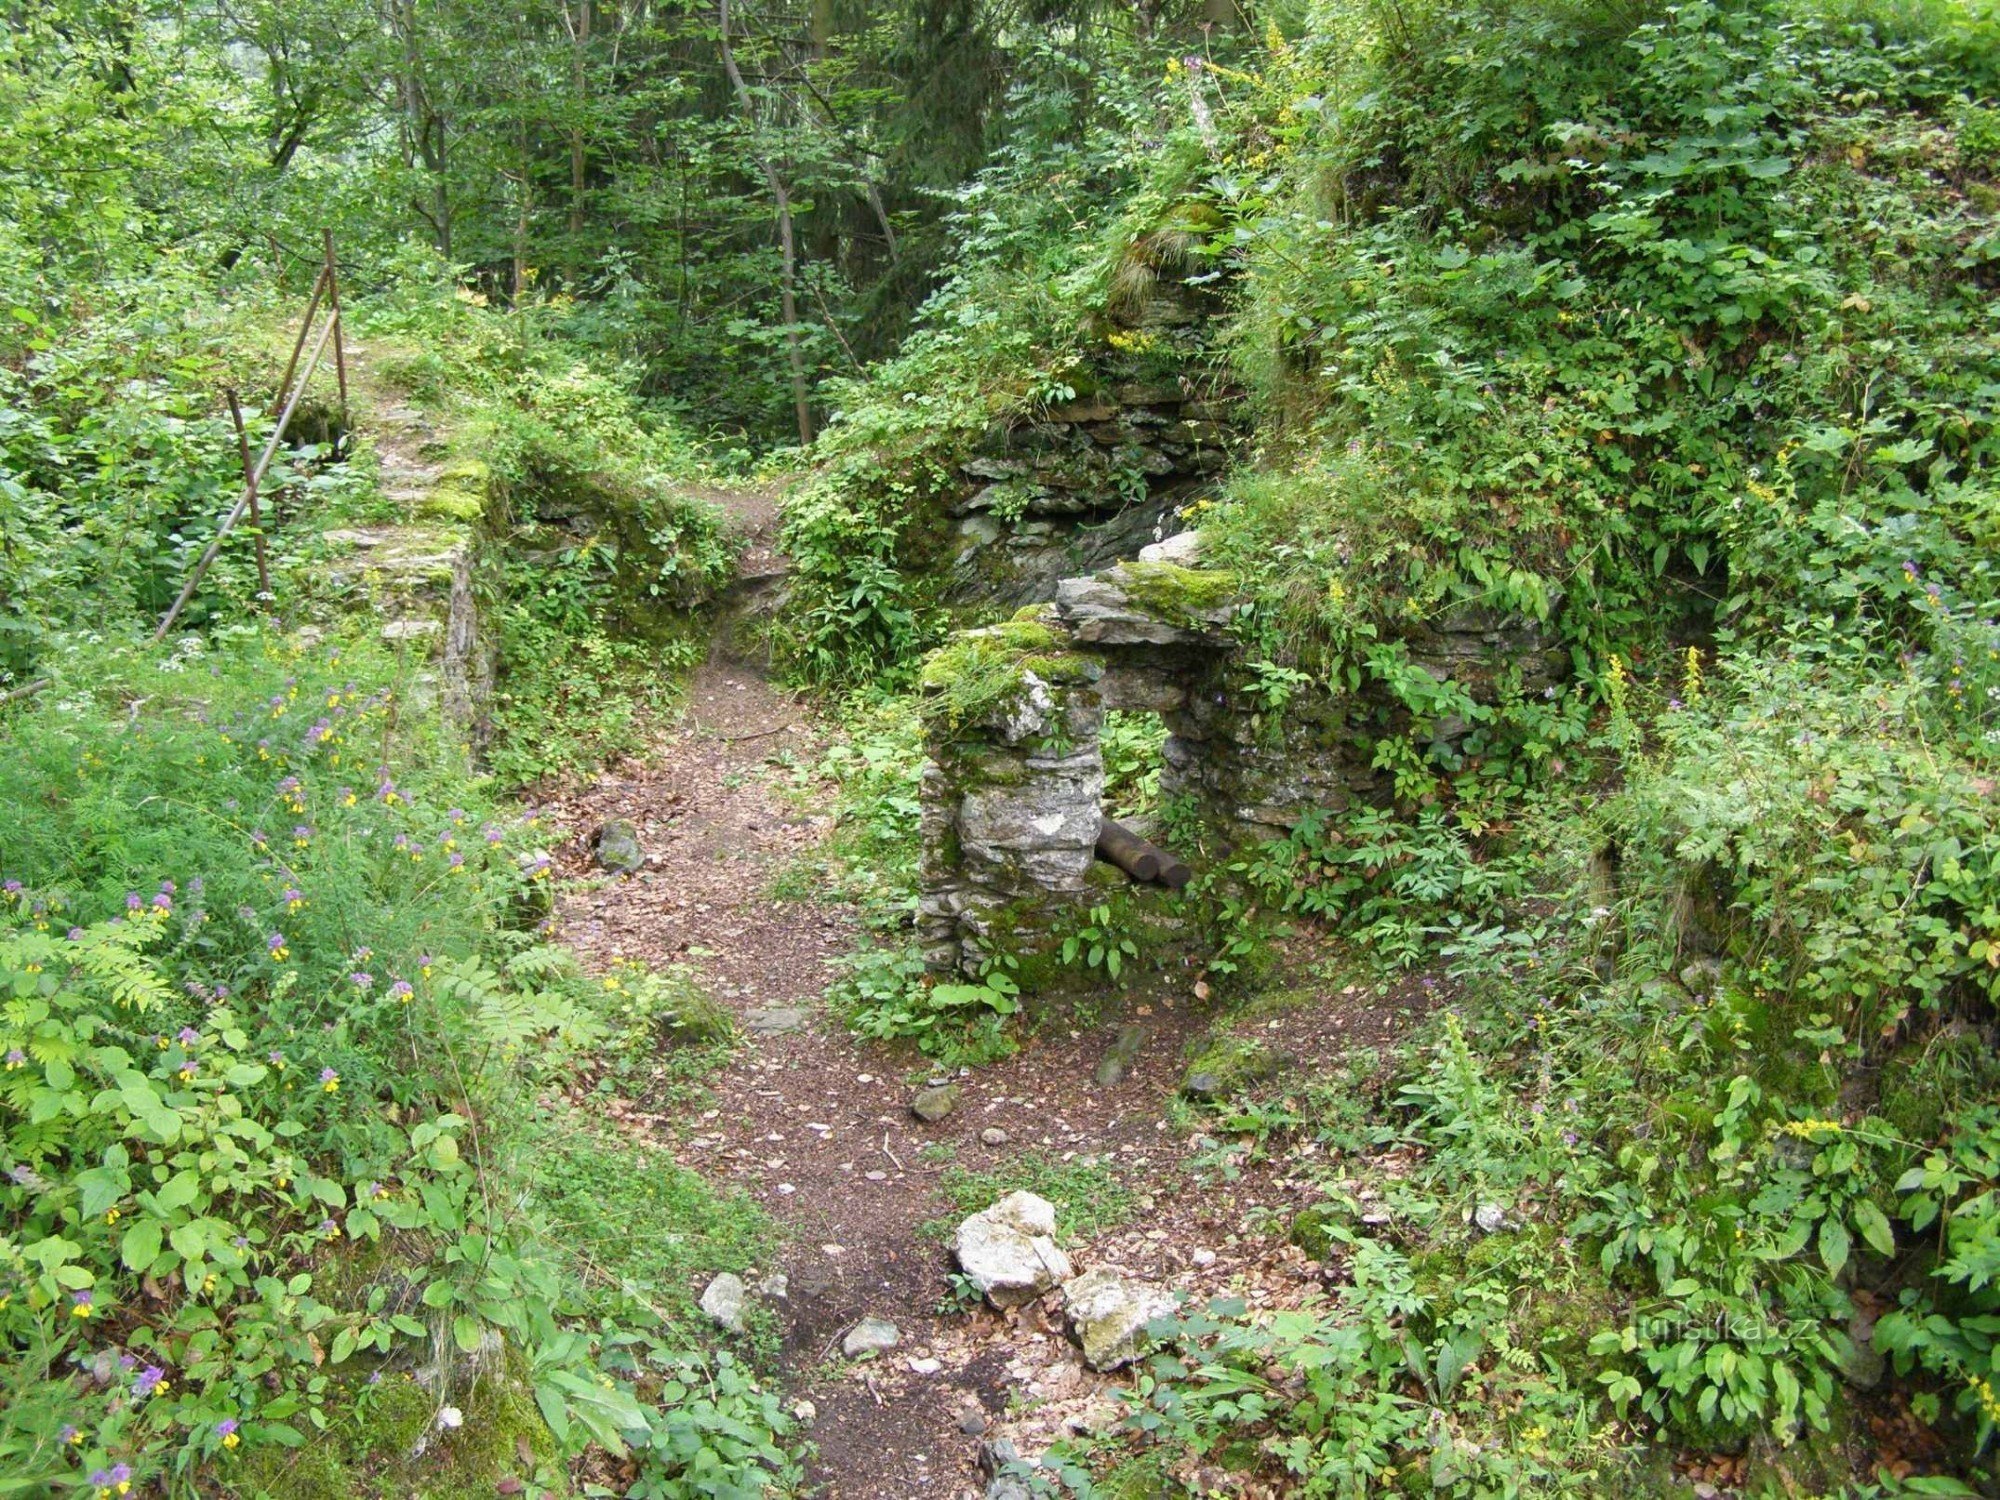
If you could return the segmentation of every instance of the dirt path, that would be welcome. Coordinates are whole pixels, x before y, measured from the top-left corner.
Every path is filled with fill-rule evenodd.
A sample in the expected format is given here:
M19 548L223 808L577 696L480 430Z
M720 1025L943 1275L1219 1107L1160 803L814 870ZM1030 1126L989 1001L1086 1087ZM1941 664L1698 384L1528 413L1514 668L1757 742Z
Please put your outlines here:
M829 832L826 809L803 811L779 789L780 761L808 761L824 733L804 707L752 670L717 658L696 675L683 723L663 735L652 754L543 809L570 829L565 872L576 877L560 908L563 935L595 969L621 959L689 963L737 1017L745 1037L700 1117L657 1125L684 1164L750 1191L790 1232L758 1275L784 1273L784 1355L789 1381L818 1453L812 1476L828 1500L925 1500L982 1494L979 1447L1002 1435L1033 1454L1057 1437L1115 1421L1111 1379L1086 1370L1053 1309L1039 1305L1005 1315L948 1308L950 1257L930 1225L952 1211L942 1189L947 1170L992 1171L1029 1154L1037 1165L1104 1162L1131 1194L1132 1220L1074 1251L1078 1267L1108 1266L1199 1298L1235 1291L1258 1301L1301 1293L1321 1273L1283 1240L1301 1188L1268 1162L1186 1191L1192 1156L1216 1154L1217 1142L1169 1129L1166 1108L1178 1083L1184 1047L1206 1022L1169 993L1136 1007L1153 1033L1127 1077L1103 1086L1092 1076L1126 1012L1106 1013L1093 1028L1042 1033L1013 1058L962 1079L959 1108L935 1125L914 1118L909 1101L930 1076L922 1058L855 1041L821 1012L829 961L856 943L853 914L823 903L774 899L772 881ZM613 816L633 820L649 859L638 875L614 879L591 868L590 835ZM865 1316L893 1321L902 1342L880 1358L843 1360L842 1339ZM1316 1015L1311 1029L1333 1044L1377 1039L1394 1018L1354 1012Z

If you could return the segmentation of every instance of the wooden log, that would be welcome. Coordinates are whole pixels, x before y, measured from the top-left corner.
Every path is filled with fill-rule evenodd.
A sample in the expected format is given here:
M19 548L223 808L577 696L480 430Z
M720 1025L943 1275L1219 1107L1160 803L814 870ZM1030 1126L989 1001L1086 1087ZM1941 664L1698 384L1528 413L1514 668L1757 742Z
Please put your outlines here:
M1192 880L1192 870L1185 862L1140 837L1110 818L1102 818L1096 848L1097 854L1124 871L1137 881L1163 884L1175 890L1184 889Z
M1102 818L1096 846L1096 853L1138 881L1151 882L1157 879L1164 857L1162 851L1110 818Z

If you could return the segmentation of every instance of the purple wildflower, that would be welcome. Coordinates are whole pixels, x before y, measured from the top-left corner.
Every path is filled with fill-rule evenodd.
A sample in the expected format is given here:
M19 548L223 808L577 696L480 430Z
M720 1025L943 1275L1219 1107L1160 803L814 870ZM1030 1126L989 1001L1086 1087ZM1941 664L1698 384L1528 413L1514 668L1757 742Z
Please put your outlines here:
M161 1366L149 1365L140 1374L134 1384L133 1396L142 1399L152 1394L165 1378L165 1371Z
M191 1027L184 1027L178 1034L177 1038L183 1046L192 1046L198 1043L200 1039L199 1031Z

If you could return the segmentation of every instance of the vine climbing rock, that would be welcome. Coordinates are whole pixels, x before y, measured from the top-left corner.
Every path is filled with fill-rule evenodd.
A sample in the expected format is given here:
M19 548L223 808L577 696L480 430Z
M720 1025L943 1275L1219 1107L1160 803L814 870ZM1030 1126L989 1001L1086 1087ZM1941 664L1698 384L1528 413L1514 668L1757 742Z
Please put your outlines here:
M1074 1268L1068 1256L1054 1243L1055 1209L1045 1198L1018 1190L961 1222L954 1235L953 1251L963 1271L994 1306L1002 1309L1025 1305L1071 1277Z

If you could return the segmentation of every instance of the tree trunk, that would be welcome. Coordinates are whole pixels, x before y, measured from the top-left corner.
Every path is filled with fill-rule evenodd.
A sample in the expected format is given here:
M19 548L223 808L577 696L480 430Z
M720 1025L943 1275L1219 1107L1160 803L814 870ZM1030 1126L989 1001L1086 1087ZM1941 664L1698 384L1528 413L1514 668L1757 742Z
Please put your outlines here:
M572 236L580 234L583 227L586 159L583 114L587 96L586 54L591 35L592 15L592 0L578 0L576 21L571 25L572 47L572 108L578 112L570 131L571 197L569 229Z
M800 445L810 445L813 435L809 395L799 331L796 291L797 259L789 191L771 158L757 150L757 157L775 202L781 254L780 290L788 359ZM721 52L727 74L751 132L757 125L754 101L736 61L730 37L730 0L717 0Z

